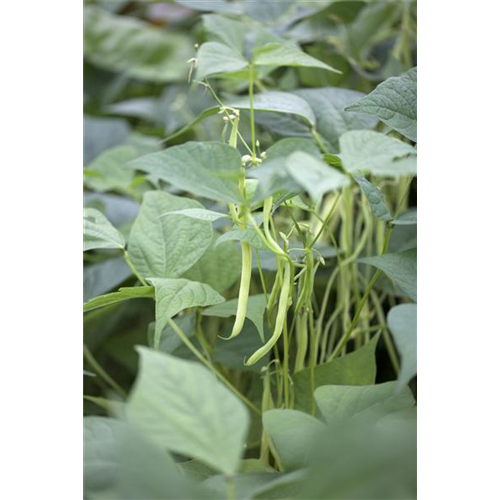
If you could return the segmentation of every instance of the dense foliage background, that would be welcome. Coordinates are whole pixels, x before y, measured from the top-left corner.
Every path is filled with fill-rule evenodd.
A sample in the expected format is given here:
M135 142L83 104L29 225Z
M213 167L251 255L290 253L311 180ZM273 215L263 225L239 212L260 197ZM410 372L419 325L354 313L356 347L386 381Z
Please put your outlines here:
M173 2L85 1L84 106L84 304L85 495L89 498L415 498L416 296L416 2L355 1L179 1ZM242 247L252 258L246 319L241 333L230 340L241 299ZM253 363L251 358L274 334L280 310L285 312L284 326L272 348ZM277 299L287 283L287 268L292 289L282 302ZM265 199L270 203L267 223Z

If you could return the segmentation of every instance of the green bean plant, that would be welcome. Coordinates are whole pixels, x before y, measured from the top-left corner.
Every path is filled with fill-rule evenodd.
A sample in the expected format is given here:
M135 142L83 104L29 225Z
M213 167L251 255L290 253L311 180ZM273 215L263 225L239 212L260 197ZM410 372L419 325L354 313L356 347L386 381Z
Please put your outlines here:
M90 145L84 173L85 194L84 225L85 498L230 498L416 498L415 476L416 370L416 213L417 71L415 64L415 6L413 2L299 2L206 2L180 2L190 30L163 30L148 23L149 10L138 1L111 8L89 2L85 9L85 57L88 82L111 79L104 93L90 94L86 102L86 139ZM216 11L200 17L199 10Z

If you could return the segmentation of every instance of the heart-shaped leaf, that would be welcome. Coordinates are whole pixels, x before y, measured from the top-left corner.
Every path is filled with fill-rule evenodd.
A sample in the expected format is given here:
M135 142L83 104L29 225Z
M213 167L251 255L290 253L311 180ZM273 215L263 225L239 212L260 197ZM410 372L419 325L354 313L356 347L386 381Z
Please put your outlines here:
M160 152L144 156L128 164L133 168L148 172L180 189L217 201L223 200L233 204L243 201L238 186L238 180L240 176L241 162L241 157L236 149L224 144L216 142L207 142L201 143L189 142L179 146L175 146Z
M249 423L248 413L242 402L224 386L204 367L196 362L186 361L139 346L140 365L139 374L126 407L127 418L147 436L160 447L200 460L215 469L226 474L233 474L238 468Z
M180 276L199 260L212 242L212 223L205 221L191 219L182 215L163 216L168 212L194 208L199 209L203 208L199 202L160 191L151 191L144 195L140 211L132 227L129 238L128 251L131 259L140 274L145 278L170 278Z
M181 278L177 279L165 279L155 278L150 280L155 289L156 311L156 319L154 343L155 348L158 348L162 331L168 321L181 311L188 308L208 306L224 302L225 299L209 286L205 284Z

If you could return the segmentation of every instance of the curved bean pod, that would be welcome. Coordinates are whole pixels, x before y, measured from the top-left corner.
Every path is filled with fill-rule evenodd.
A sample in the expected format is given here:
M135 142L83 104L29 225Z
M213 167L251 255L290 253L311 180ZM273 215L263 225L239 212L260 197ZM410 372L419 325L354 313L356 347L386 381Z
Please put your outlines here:
M266 344L253 353L251 357L245 363L246 367L252 365L257 362L271 350L278 340L282 333L288 308L288 302L291 284L291 277L292 265L288 262L286 262L284 276L283 285L280 296L277 316L274 331L272 336Z

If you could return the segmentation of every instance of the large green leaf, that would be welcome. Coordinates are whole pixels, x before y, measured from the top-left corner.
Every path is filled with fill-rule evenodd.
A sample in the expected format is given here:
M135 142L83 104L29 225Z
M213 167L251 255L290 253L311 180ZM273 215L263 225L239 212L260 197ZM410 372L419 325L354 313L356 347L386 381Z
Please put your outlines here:
M309 126L314 126L316 122L316 117L307 101L292 93L276 91L271 91L255 95L253 104L254 110L262 112L287 113L299 116L307 122ZM228 106L239 109L250 110L250 102L248 96L228 101Z
M246 27L244 23L216 14L202 15L203 25L205 30L210 41L219 42L235 49L242 54L244 53L245 45L245 37Z
M224 144L216 142L207 142L201 143L189 142L184 144L169 148L161 152L150 154L131 162L131 167L148 172L180 189L217 201L223 200L232 203L238 203L243 200L238 188L238 179L240 175L241 163L241 157L236 149ZM193 208L191 207L178 207L182 208Z
M154 287L150 286L141 286L139 287L124 287L115 292L96 297L85 303L84 302L83 311L86 312L113 304L128 300L140 298L147 298L154 299L155 296L154 291Z
M395 340L396 345L402 359L401 368L398 380L399 390L410 381L417 373L417 306L414 304L403 304L393 307L389 312L387 318L388 326Z
M317 419L303 412L292 410L272 410L264 413L263 418L263 422L264 428L269 435L278 453L281 462L286 471L303 468L309 464L309 458L316 446L318 439L326 429L325 425Z
M159 347L162 329L167 325L168 320L172 318L181 311L188 308L208 306L224 302L225 299L209 286L205 284L181 278L175 279L167 279L155 278L150 280L155 288L156 310L156 320L154 342L155 349Z
M241 258L240 253L233 242L229 242L223 243L215 247L215 242L218 236L214 233L214 240L210 246L203 255L183 276L189 280L201 282L207 284L219 293L223 293L235 283L240 275L241 269Z
M185 478L170 455L147 440L126 422L98 417L86 417L84 421L84 476L86 497L94 499L119 500L134 500L140 498L171 500L207 499L212 497L206 490Z
M413 141L417 142L417 68L415 67L398 77L391 77L377 86L375 90L365 97L354 103L346 107L346 111L354 111L377 116L377 118L392 128Z
M224 73L233 73L247 68L249 63L238 51L224 44L216 42L206 42L200 46L196 56L197 62L196 77L199 81L208 76Z
M387 205L386 199L381 191L373 184L363 177L355 177L355 180L362 190L366 197L370 205L373 215L378 219L385 222L392 220L392 216Z
M319 200L326 193L332 191L336 191L350 184L349 178L310 154L302 151L296 151L289 156L286 160L286 169L288 173L294 180L298 184L307 191L313 200Z
M182 80L187 77L189 67L186 61L191 57L192 45L189 38L183 35L152 26L134 17L112 15L94 6L86 6L84 14L84 53L86 59L96 65L112 71L124 72L131 77L158 82L165 82Z
M191 208L203 208L199 202L160 191L152 191L145 194L143 200L139 214L132 227L129 239L128 250L131 260L141 275L145 278L170 278L180 276L198 261L212 242L212 226L210 222L190 219L181 215L163 216L167 212Z
M307 89L300 89L293 92L303 99L308 102L316 117L317 124L316 127L319 133L329 142L334 145L337 143L341 135L348 131L355 130L370 129L374 128L377 122L375 118L357 113L349 113L345 111L344 107L364 96L364 94L360 92L348 89L331 87L329 88Z
M343 166L348 172L356 174L370 173L377 176L399 177L406 175L416 175L417 171L416 150L408 144L380 133L372 131L348 131L340 137L340 148Z
M389 413L394 412L413 406L415 401L409 387L404 393L395 393L397 382L388 382L383 384L363 386L347 386L333 385L320 387L315 392L315 398L322 415L329 424L340 424L349 419L375 420Z
M377 335L371 339L369 343L353 352L329 362L315 367L314 374L314 389L311 386L311 369L305 369L296 373L293 377L295 400L295 409L311 412L313 400L313 390L319 387L326 385L367 385L375 383L376 369L375 351L379 336Z
M109 249L123 249L125 246L125 241L122 235L108 220L100 211L92 208L85 208L83 212L83 251L85 251L102 248Z
M186 361L141 347L138 349L140 357L139 377L135 384L126 408L126 413L129 420L145 433L156 444L174 452L198 459L222 473L231 474L237 471L242 453L249 422L248 412L241 401L215 378L206 368L195 362Z
M358 262L371 265L381 270L403 291L405 295L415 301L417 300L417 249L411 249L401 252L369 257L359 259Z
M264 342L264 315L266 307L266 300L263 294L249 296L247 305L246 316L256 327L263 342ZM223 304L216 305L208 308L203 311L203 315L208 316L213 316L225 318L236 315L238 303L238 298L224 302Z
M305 53L301 50L293 45L286 43L269 43L254 50L253 57L253 61L255 65L260 66L281 67L285 66L294 67L312 67L319 68L341 74L341 72L314 58Z

